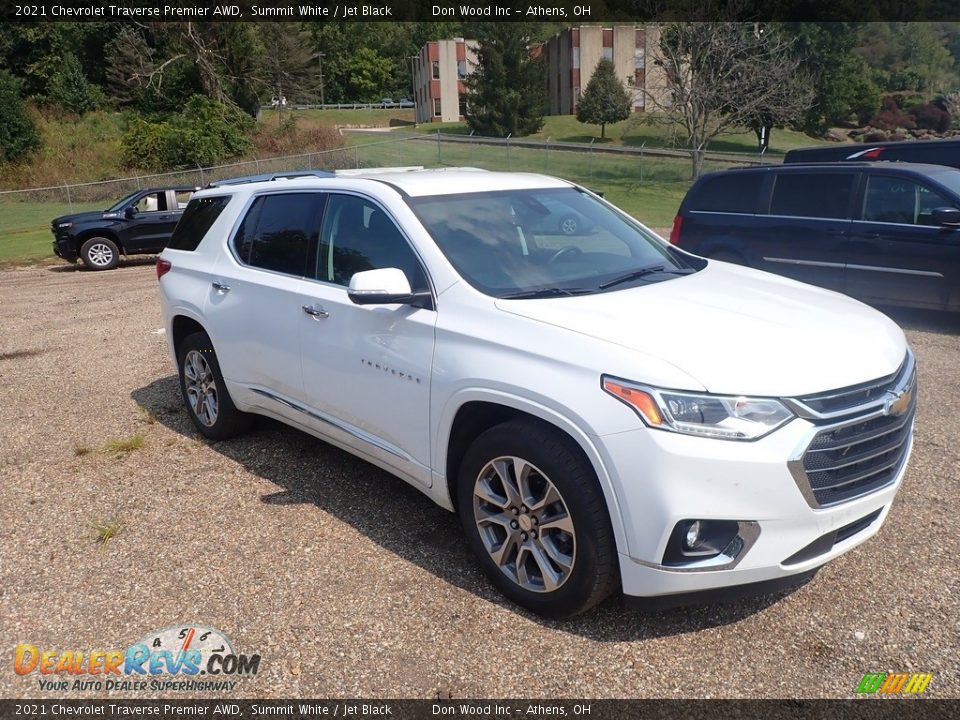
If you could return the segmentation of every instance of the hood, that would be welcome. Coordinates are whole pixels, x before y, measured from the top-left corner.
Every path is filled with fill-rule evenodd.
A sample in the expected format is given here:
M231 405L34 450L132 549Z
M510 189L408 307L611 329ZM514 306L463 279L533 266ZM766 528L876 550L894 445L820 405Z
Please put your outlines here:
M53 225L65 222L71 222L75 224L92 221L100 221L104 219L113 219L122 217L122 213L108 213L105 211L89 211L91 212L76 213L58 217L52 220Z
M901 329L883 314L844 295L759 271L711 261L705 269L691 275L606 293L546 299L496 300L501 310L609 342L662 359L696 378L711 393L782 397L797 396L845 387L892 374L902 365L907 345ZM645 382L642 366L630 379Z

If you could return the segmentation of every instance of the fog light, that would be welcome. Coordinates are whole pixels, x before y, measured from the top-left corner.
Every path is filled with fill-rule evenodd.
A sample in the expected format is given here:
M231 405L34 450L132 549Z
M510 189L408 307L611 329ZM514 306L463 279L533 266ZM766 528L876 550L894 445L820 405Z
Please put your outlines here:
M694 551L699 543L701 526L699 521L693 521L690 525L685 534L685 549Z
M741 522L737 521L698 519L688 519L678 522L674 528L664 553L663 564L673 566L679 566L716 557L728 550L736 541Z

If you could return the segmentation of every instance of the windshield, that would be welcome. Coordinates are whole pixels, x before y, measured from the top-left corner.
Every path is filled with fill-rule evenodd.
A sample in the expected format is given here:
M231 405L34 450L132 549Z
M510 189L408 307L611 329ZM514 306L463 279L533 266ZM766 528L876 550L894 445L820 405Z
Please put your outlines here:
M122 209L124 205L128 203L131 199L140 194L141 191L135 191L125 196L120 200L108 209L106 212L118 212Z
M413 198L408 201L427 230L462 277L480 291L499 298L559 296L616 290L642 283L658 282L695 271L692 258L686 258L589 194L572 188L517 190Z

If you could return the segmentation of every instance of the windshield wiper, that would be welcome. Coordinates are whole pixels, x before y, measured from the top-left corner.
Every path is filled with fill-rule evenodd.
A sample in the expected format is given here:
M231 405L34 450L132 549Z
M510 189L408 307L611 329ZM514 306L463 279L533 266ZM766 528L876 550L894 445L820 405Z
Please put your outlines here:
M643 278L649 275L658 274L666 274L687 275L692 273L692 270L682 269L666 270L664 266L659 265L631 271L599 285L598 289L606 289L626 282Z
M522 291L500 296L497 299L526 299L570 296L584 294L595 292L590 288L572 288L549 287Z

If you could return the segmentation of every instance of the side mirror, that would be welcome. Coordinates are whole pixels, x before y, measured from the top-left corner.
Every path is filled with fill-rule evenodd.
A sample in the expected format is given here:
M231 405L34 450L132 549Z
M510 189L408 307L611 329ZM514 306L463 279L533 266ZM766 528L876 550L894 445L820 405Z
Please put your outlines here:
M352 302L359 305L380 304L405 304L425 308L432 308L432 295L427 291L415 293L412 291L408 279L401 269L393 268L383 268L355 273L351 279L348 290L348 296Z
M128 219L133 219L139 211L135 205L130 205L132 206L127 207L124 212L124 216Z
M948 207L941 207L933 210L931 216L932 224L940 226L954 228L960 228L960 210Z

